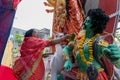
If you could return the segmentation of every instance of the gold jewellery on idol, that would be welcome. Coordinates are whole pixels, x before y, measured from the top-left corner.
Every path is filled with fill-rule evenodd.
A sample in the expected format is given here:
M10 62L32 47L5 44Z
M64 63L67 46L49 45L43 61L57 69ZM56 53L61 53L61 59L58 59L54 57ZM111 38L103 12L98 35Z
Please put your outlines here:
M96 34L95 36L88 40L90 41L87 41L89 50L90 57L89 55L89 60L85 60L87 59L85 58L83 48L84 48L85 40L86 36L84 34L82 37L79 41L79 46L78 46L80 54L82 60L86 65L90 65L90 64L93 60L93 43L96 37L100 35L101 34Z

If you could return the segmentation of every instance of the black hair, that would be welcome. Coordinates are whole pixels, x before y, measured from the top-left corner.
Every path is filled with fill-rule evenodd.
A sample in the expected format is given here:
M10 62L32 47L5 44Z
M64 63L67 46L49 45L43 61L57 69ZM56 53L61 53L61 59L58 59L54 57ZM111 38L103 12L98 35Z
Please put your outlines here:
M32 37L32 35L34 31L34 29L31 29L27 31L26 32L24 36L25 37Z
M88 12L87 16L89 16L92 20L92 27L95 28L94 33L94 34L101 33L102 33L104 29L105 29L107 24L109 20L109 16L105 14L105 13L102 9L98 8L96 9L90 9Z

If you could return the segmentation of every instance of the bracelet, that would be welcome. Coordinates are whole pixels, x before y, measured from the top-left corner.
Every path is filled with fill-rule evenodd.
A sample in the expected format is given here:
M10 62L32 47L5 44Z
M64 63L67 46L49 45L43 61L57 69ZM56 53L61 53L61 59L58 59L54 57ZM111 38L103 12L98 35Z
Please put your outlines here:
M68 46L73 47L74 47L74 43L75 45L74 41L70 41L68 44Z
M64 60L70 60L68 56L64 53L63 52L63 56Z

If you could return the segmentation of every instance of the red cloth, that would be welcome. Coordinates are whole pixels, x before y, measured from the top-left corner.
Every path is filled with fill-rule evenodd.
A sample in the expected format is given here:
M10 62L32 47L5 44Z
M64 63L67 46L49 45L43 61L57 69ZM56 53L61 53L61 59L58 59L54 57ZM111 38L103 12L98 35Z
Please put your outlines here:
M117 2L120 0L99 0L99 7L103 10L104 10L107 15L110 15L116 12L117 12L118 8L117 10L118 6L119 3ZM116 28L116 22L118 18L117 17L119 16L117 16L110 18L110 19L105 30L105 32L112 33L114 34L116 30L117 26ZM109 36L105 39L110 43L113 43L114 39L113 41L113 37Z
M15 9L16 10L17 9L17 5L22 1L20 0L1 0L3 6L4 6L8 9Z
M98 75L98 79L96 80L109 80L104 70L102 71L100 71ZM67 72L67 73L76 77L78 76L76 76L79 70L78 68L74 68L69 72ZM68 80L75 80L73 79L72 79L66 75L65 79ZM64 69L63 71L64 75L66 72ZM83 80L87 80L89 79L85 79Z
M82 10L82 6L81 1L79 4L77 0L68 0L67 7L68 5L68 10L67 8L68 12L67 10L68 13L66 19L65 17L65 26L64 24L63 26L64 22L61 26L61 21L64 21L61 19L64 19L64 18L59 17L61 14L61 12L57 12L58 8L55 8L56 10L54 14L53 25L52 32L55 33L59 32L68 33L74 33L78 34L82 27L82 26L84 19L84 14ZM56 0L56 3L60 2L58 1L60 0ZM56 7L60 7L58 5L58 3Z
M31 37L27 37L29 38L25 38L22 45L20 50L21 56L18 60L16 60L14 67L14 72L16 77L20 80L21 80L21 77L25 74L27 70L29 70L39 57L39 56L42 52L43 50L50 41L48 40L44 40L37 38ZM42 58L41 59L37 67L33 73L29 78L29 80L42 80L44 76L44 70L45 72L44 65Z
M2 66L1 64L0 69L0 80L18 80L14 77L13 70L12 69L6 66Z
M65 32L69 33L74 33L78 34L79 32L82 28L83 23L84 19L84 13L82 11L82 5L80 2L79 4L77 0L69 0L68 3L69 11L69 15L66 21L66 26L64 27L64 31L63 32L67 33ZM74 6L73 7L73 5L74 5Z
M13 0L12 3L15 10L17 9L17 5L22 1L20 0Z

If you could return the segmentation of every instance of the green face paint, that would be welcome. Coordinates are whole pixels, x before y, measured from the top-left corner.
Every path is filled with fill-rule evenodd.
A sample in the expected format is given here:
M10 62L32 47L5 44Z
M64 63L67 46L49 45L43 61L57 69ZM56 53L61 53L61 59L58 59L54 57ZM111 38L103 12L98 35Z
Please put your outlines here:
M92 28L92 21L91 17L88 16L84 22L84 28L82 29L86 30L86 37L90 39L90 38L94 36L94 28Z
M87 30L91 28L92 24L91 22L91 18L89 17L88 16L84 22L84 28L83 29Z

